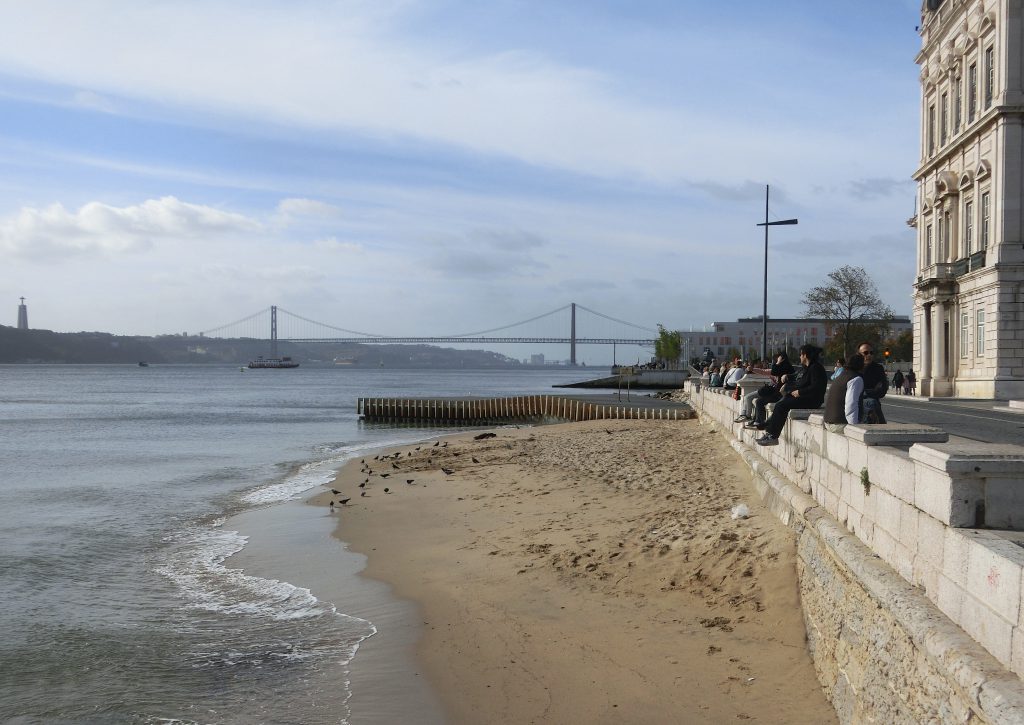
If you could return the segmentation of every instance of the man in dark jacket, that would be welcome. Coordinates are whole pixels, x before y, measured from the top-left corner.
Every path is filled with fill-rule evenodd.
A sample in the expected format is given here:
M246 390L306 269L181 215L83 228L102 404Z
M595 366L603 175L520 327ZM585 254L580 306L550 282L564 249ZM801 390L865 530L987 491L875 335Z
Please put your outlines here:
M788 418L788 412L793 409L811 409L820 407L823 402L828 381L828 376L819 360L820 350L813 345L805 344L800 349L800 360L805 369L804 375L800 377L795 387L781 400L775 404L773 411L766 424L764 436L756 441L757 445L768 446L778 444L778 438Z
M865 365L862 375L864 379L864 390L862 402L864 415L861 422L884 424L886 420L882 412L881 399L886 395L888 388L888 379L884 366L874 360L874 344L867 342L862 342L858 347L858 353L865 358Z

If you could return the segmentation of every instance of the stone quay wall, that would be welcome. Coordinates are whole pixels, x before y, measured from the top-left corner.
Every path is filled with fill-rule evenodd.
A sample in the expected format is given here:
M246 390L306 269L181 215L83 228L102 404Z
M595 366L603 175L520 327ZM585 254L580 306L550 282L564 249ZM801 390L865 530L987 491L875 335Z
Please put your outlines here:
M821 682L843 723L1024 723L1024 589L1024 448L1016 446L948 443L948 435L940 429L908 425L846 425L839 433L824 429L820 411L793 411L777 446L757 447L753 441L762 434L732 422L740 414L740 403L719 389L702 388L696 381L689 383L692 404L704 424L717 424L753 471L758 493L780 520L796 532L802 606L812 657ZM765 379L751 378L744 387L754 391Z

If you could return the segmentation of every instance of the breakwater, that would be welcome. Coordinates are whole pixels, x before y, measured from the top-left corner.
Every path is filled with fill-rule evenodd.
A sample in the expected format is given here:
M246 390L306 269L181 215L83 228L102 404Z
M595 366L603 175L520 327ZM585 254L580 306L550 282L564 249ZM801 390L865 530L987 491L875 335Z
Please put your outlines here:
M501 397L360 397L357 401L357 413L367 420L445 423L468 425L486 425L522 422L542 422L546 420L575 421L610 419L636 419L679 420L695 417L692 408L684 403L655 398L635 396L631 399L614 395L588 396L526 395Z

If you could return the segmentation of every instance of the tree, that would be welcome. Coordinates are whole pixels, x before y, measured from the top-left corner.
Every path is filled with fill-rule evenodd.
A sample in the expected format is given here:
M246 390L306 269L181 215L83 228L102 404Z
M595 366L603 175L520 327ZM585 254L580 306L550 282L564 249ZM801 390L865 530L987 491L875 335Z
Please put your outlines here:
M682 353L682 344L681 333L678 331L669 331L663 325L658 324L659 337L655 342L655 356L660 360L674 364L678 363Z
M804 296L802 301L806 308L806 317L822 318L832 323L834 336L827 350L838 356L840 350L844 360L861 340L866 340L877 343L888 330L893 311L881 300L875 284L862 267L845 265L830 273L826 284L812 288Z

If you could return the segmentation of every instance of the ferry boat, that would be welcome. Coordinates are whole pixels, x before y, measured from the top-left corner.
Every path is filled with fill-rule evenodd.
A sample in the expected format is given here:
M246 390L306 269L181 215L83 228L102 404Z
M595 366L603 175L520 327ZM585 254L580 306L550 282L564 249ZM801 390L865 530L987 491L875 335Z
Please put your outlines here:
M278 369L295 368L299 367L299 363L286 356L281 358L264 358L260 355L257 359L249 362L248 368L253 369Z

